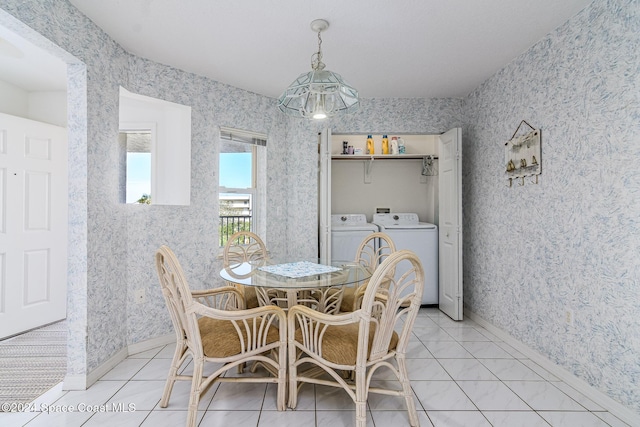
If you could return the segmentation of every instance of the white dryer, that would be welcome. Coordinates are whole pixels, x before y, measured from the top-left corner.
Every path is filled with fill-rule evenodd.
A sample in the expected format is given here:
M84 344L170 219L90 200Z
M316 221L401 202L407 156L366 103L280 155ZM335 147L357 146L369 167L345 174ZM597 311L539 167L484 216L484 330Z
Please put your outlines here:
M337 261L351 261L355 259L356 252L360 244L367 235L377 232L379 228L375 225L367 222L365 214L331 214L331 259Z
M408 249L416 253L422 264L425 274L425 280L422 304L427 305L438 304L439 299L438 286L438 229L435 224L420 222L417 213L376 213L373 217L373 224L377 225L380 231L389 235L395 244L397 250ZM405 271L396 270L396 279Z

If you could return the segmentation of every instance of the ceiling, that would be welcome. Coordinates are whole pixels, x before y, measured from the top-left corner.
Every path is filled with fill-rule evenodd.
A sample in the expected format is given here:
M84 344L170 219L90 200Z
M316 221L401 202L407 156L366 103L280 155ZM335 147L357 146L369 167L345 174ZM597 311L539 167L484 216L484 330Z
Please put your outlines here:
M26 91L59 91L66 90L66 64L61 60L51 55L7 29L0 25L0 80L9 83Z
M300 74L310 70L311 55L317 51L317 36L310 28L311 21L320 18L328 20L331 27L322 34L323 60L328 69L340 74L366 98L389 97L464 97L497 71L589 4L591 0L368 0L189 0L69 0L79 9L128 51L138 56L211 78L256 93L276 98ZM4 60L0 46L0 80Z

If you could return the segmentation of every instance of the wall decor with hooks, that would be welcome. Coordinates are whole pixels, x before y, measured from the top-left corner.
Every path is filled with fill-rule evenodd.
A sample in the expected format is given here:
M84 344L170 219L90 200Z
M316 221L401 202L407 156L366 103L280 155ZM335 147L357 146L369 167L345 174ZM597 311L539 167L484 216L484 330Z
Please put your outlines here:
M505 143L505 176L508 180L508 186L511 187L514 180L516 180L520 186L525 185L525 177L535 177L529 182L538 184L538 177L541 173L541 130L533 127L524 120L522 120L510 140ZM520 131L523 123L531 129L529 132L524 133Z

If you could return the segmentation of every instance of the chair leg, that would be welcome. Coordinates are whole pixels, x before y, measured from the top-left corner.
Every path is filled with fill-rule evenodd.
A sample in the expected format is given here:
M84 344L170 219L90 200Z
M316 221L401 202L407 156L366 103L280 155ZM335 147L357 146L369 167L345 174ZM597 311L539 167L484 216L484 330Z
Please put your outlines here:
M412 391L408 377L406 366L406 361L404 357L396 359L398 364L399 378L402 387L405 400L409 417L410 425L413 427L417 427L420 425L419 422Z
M364 402L356 402L356 427L366 427L366 401Z
M193 361L194 365L193 374L188 409L188 413L186 427L196 427L197 413L201 391L200 386L202 382L203 368L204 363L203 359L197 359L195 357Z
M278 411L286 411L286 401L287 379L287 345L281 345L279 349L278 362L278 372L277 395L277 407Z
M180 367L180 361L185 352L186 346L182 343L178 342L175 349L170 369L165 385L160 403L160 408L166 408L168 405L171 393L176 380L177 372Z
M286 411L287 403L287 387L286 368L283 374L283 378L279 378L277 386L277 411Z
M288 400L288 405L291 409L295 409L297 405L297 395L298 391L297 384L297 368L295 364L296 360L296 349L294 344L290 341L288 348L289 373Z
M368 391L366 388L366 370L357 366L355 373L356 390L355 391L356 399L355 403L356 407L356 427L366 427L366 406Z
M295 409L297 405L297 396L298 392L297 381L296 375L295 368L294 369L293 373L290 369L289 374L288 399L288 405L290 409Z

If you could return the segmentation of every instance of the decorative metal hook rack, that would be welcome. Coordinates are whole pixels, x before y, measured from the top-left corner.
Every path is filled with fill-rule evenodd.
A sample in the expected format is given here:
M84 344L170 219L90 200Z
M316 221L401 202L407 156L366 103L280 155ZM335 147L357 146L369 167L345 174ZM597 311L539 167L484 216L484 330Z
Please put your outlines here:
M508 180L508 186L511 187L514 180L518 180L518 186L525 186L525 177L534 177L531 183L538 184L538 177L541 173L541 130L535 128L523 119L516 129L510 140L505 143L505 175ZM517 136L523 124L529 127L531 131Z

